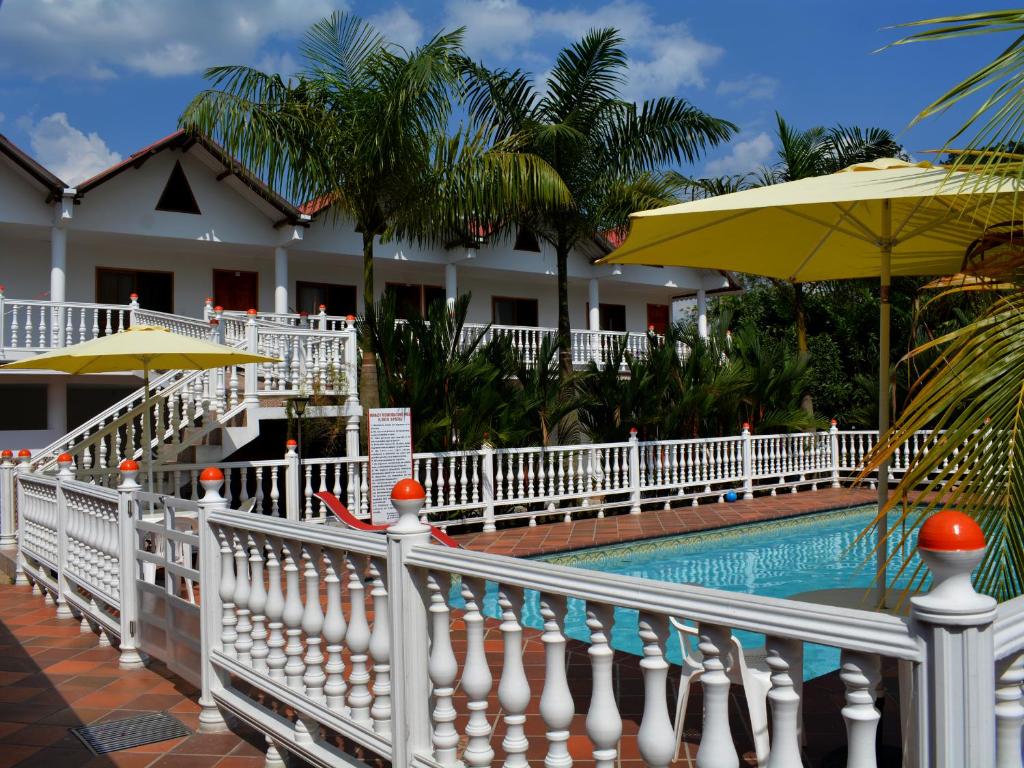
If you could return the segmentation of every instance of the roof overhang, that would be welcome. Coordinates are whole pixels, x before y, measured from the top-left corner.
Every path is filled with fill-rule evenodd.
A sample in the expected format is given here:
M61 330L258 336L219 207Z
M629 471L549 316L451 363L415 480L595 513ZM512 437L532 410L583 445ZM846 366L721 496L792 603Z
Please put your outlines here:
M60 199L67 185L61 179L57 177L22 150L5 136L0 133L0 154L6 158L39 185L47 192L46 202L51 202Z

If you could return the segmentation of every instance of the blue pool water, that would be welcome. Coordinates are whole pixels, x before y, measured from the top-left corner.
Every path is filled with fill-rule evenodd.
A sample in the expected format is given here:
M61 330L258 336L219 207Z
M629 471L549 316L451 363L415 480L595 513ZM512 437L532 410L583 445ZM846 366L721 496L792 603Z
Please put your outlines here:
M873 565L864 565L872 552L872 537L854 545L855 538L873 520L874 508L867 507L707 532L591 549L543 557L545 561L621 575L635 576L673 583L687 583L742 593L785 598L808 590L870 586ZM612 647L639 655L643 649L637 633L638 612L616 608ZM805 646L804 679L810 679L838 668L838 650L809 644ZM589 638L582 601L570 600L566 623L568 636L585 641ZM537 593L528 593L524 607L524 624L533 627L542 627ZM484 609L486 615L499 617L496 586L490 583ZM756 648L764 643L764 636L746 632L735 633L745 647ZM669 660L679 664L681 657L678 641L673 632L667 645ZM898 554L890 572L898 571L903 559ZM916 555L904 572L909 575L917 565Z

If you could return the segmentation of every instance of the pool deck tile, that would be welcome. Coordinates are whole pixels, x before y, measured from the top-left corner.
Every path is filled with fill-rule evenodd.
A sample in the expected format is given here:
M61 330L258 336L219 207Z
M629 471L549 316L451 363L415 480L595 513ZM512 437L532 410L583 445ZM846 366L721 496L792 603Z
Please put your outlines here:
M623 514L602 518L577 519L570 522L545 523L534 527L524 526L504 528L492 533L470 533L453 537L463 546L472 550L517 557L526 557L715 529L747 523L779 519L823 511L870 504L877 499L877 491L866 488L824 488L820 490L774 496L759 496L749 500L741 499L733 503L705 503L695 507L687 505L665 510L646 510L638 515Z

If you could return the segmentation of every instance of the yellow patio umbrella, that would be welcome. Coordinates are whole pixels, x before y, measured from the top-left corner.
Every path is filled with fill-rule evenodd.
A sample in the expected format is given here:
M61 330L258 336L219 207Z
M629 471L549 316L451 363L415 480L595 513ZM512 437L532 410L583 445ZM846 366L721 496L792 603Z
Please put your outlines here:
M0 366L4 369L52 370L72 374L85 374L143 370L146 402L148 407L149 370L197 370L255 363L279 363L279 359L253 354L223 345L209 342L174 333L165 328L152 326L136 326L123 331ZM144 457L150 490L152 486L150 408L144 409L143 426Z
M627 263L732 270L799 283L826 280L877 277L881 280L879 395L879 432L888 431L890 312L889 290L892 276L951 275L965 270L969 249L994 226L1004 228L1019 223L1021 201L1016 197L1024 188L1017 181L950 172L928 162L910 163L892 157L851 166L837 173L746 190L632 214L630 233L621 246L600 261L604 263ZM878 529L878 573L884 573L886 531L884 521ZM879 470L879 504L888 500L888 464Z

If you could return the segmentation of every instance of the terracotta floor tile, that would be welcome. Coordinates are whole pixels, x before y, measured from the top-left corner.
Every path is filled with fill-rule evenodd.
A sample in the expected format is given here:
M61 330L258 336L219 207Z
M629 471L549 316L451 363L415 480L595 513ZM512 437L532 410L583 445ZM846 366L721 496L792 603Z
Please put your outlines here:
M0 768L10 768L21 763L33 754L41 749L41 747L35 746L28 746L8 745L4 744L2 749L0 749Z
M164 755L151 764L151 768L212 768L223 759L223 756L180 754L173 754Z

